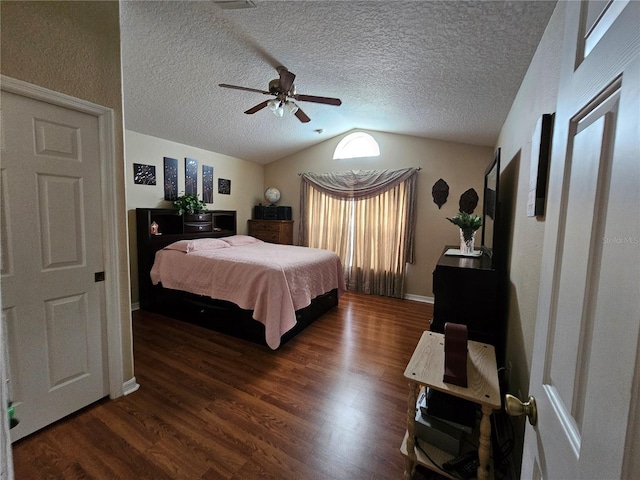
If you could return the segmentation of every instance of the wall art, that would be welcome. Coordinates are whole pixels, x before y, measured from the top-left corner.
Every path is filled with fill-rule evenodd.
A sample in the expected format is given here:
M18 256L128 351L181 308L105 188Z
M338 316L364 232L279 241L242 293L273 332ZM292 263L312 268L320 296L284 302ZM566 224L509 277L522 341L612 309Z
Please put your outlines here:
M133 164L134 174L134 183L142 185L156 185L156 169L154 165L139 164L135 163Z
M202 200L206 203L213 203L213 174L214 170L213 166L204 165L202 166L203 174L202 180L203 186L203 191Z
M465 212L469 214L473 213L478 203L479 197L474 188L470 188L461 195L459 202L459 207L460 211Z
M171 201L177 199L178 195L178 160L170 157L164 157L164 200Z
M218 183L218 193L220 194L224 194L229 195L230 193L231 184L231 180L219 178Z
M198 161L195 159L189 158L185 158L185 194L197 194L197 181Z
M541 118L537 121L532 140L532 146L530 168L530 177L527 207L527 216L531 217L544 215L548 175L554 119L555 114L543 114Z
M432 186L432 195L434 203L438 206L439 210L443 204L446 203L449 193L449 186L446 181L441 178Z

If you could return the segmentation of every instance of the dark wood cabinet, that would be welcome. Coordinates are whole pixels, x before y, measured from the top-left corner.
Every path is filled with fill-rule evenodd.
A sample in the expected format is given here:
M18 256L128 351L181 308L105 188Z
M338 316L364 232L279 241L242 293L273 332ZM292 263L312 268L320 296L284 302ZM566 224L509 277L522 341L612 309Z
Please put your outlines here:
M500 363L504 348L504 338L505 330L498 298L498 274L489 257L485 255L478 257L463 257L444 254L447 249L456 247L446 247L433 272L434 314L431 324L431 330L443 334L445 322L467 324L469 339L494 345Z
M188 238L204 238L230 236L236 233L236 212L216 210L190 215L178 215L176 209L164 209L136 208L136 222L139 286L139 300L141 308L148 308L153 302L153 287L148 274L153 264L156 251L176 241Z
M248 220L248 233L252 236L267 242L281 244L293 245L293 220Z

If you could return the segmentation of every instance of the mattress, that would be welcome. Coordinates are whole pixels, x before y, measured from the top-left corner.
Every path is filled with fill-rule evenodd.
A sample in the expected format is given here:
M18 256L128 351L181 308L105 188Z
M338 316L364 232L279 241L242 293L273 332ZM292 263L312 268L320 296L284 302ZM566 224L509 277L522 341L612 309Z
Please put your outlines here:
M296 311L310 305L313 298L337 288L339 295L346 289L340 258L333 252L313 248L266 243L255 239L251 243L235 242L231 237L229 248L183 248L175 249L170 246L156 252L155 261L150 273L152 283L167 288L184 291L234 303L243 309L252 310L254 319L264 324L267 345L274 350L279 346L281 336L296 325ZM241 241L248 237L237 236Z

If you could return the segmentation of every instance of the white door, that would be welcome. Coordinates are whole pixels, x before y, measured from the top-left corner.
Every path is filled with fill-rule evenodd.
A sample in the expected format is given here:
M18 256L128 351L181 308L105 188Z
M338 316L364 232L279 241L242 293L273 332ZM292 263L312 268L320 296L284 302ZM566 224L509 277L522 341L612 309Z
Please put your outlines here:
M537 427L526 426L522 479L604 479L637 478L640 452L638 433L638 411L640 294L640 2L632 1L566 2L567 17L561 77L553 143L538 311L530 387L538 408Z
M95 274L104 271L101 192L100 146L98 117L3 91L0 183L2 320L8 337L9 391L20 424L10 432L13 442L109 394L106 348L104 282L96 281Z

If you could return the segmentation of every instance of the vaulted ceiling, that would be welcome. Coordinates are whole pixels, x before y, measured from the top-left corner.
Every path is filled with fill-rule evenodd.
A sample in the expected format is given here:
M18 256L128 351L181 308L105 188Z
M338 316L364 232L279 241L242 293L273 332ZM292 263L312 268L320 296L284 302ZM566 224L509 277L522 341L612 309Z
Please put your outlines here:
M375 130L487 146L493 146L555 5L556 1L253 1L254 8L224 9L218 1L122 1L121 20L125 128L135 131L262 164L266 164L353 129ZM258 93L220 88L221 82L267 91L270 80L278 78L276 67L283 65L296 75L297 93L341 98L341 107L305 102L296 102L312 120L303 124L295 116L276 117L266 108L250 116L242 112L271 97Z

